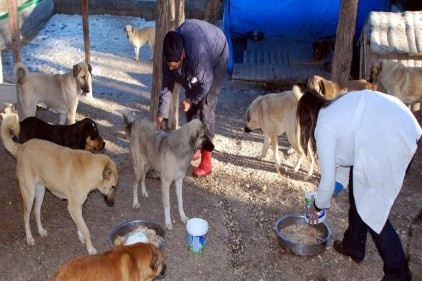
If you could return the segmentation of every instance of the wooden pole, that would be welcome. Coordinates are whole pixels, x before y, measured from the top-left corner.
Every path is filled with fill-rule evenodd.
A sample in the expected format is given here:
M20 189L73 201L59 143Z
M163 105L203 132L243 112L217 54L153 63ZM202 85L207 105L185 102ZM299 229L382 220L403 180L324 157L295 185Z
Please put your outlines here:
M9 24L10 32L13 57L14 64L21 61L21 44L20 37L19 24L18 15L17 4L16 0L7 0L8 9L9 17Z
M83 29L84 42L85 52L85 62L88 64L90 64L90 48L89 33L89 29L88 10L88 1L86 0L81 0L82 5L82 9Z
M88 0L81 0L82 8L83 31L84 40L85 56L85 62L90 65L90 50L89 29L88 8ZM86 92L86 97L90 99L94 98L93 97L93 95L92 80L91 83L90 87L91 91L87 93Z

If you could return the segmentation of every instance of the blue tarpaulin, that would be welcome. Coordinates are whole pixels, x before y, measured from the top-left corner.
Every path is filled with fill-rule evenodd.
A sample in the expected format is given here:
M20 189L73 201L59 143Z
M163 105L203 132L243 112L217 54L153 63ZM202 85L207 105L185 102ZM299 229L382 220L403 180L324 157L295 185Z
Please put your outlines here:
M223 30L230 41L232 36L245 37L248 32L255 31L263 32L265 37L284 37L301 38L314 40L322 38L335 37L339 16L340 4L340 0L232 0L225 0L225 5L223 21ZM358 11L355 36L358 37L364 25L366 18L370 11L389 11L390 7L390 0L360 0L358 6ZM232 57L229 64L234 62Z

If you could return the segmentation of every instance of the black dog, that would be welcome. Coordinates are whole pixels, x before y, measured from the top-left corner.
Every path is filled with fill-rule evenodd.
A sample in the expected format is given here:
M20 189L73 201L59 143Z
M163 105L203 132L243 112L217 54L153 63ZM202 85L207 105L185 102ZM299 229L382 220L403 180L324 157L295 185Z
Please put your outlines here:
M35 117L29 117L20 122L20 130L18 142L23 143L33 138L36 138L53 142L54 143L74 149L79 149L88 150L92 149L99 150L103 150L105 146L105 143L102 137L100 137L96 123L91 118L86 118L71 125L52 125L42 120Z

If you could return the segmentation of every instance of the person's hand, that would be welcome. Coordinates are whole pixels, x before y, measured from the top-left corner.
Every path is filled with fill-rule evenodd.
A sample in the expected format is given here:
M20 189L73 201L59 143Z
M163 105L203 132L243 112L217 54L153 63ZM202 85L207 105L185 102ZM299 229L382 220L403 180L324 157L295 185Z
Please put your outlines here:
M309 207L309 211L308 215L309 213L308 223L311 224L318 224L318 211L316 209L314 204L311 204L310 209Z
M161 124L163 119L162 117L157 117L155 121L155 125L159 130L161 128Z
M185 112L189 111L190 107L191 109L192 103L191 99L188 98L186 99L183 101L182 101L181 105L180 105L183 111Z

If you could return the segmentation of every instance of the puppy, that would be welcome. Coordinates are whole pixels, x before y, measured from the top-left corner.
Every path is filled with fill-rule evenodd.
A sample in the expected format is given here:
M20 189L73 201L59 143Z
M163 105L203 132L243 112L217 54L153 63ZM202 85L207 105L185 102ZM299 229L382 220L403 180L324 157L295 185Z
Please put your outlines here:
M194 119L178 129L170 132L165 132L158 129L149 121L145 120L135 120L135 113L131 111L122 112L125 125L126 134L129 140L130 148L129 148L134 171L133 192L133 208L139 208L137 193L139 182L141 183L142 193L142 197L149 197L145 187L145 178L149 169L153 169L160 173L162 195L165 217L165 225L167 229L172 230L172 223L170 215L170 203L169 192L170 184L175 183L179 214L182 222L186 223L188 219L184 212L182 192L184 176L191 164L192 157L197 149L204 149L211 152L215 147L206 134L206 127L201 121Z
M95 254L96 250L92 244L89 231L82 215L82 208L90 191L97 189L105 196L108 204L113 205L115 188L118 181L118 177L116 165L108 156L101 154L95 154L82 150L75 150L58 145L48 141L37 139L32 139L22 144L17 143L12 140L11 130L18 136L20 128L17 115L8 115L3 120L0 131L5 148L17 159L16 172L24 207L24 222L26 234L27 245L35 245L35 241L31 233L29 220L34 201L35 200L34 212L39 234L44 237L48 234L41 224L41 208L46 187L57 197L68 200L68 210L78 229L78 235L81 242L86 241L87 250L89 254Z
M384 59L381 59L374 62L371 67L369 82L376 84L380 83L385 89L388 94L396 97L403 101L407 105L412 105L422 101L422 67L407 67L398 62Z
M37 104L41 103L45 105L49 110L60 113L60 124L65 124L65 120L69 124L75 123L75 117L81 91L85 93L91 93L92 87L91 65L82 62L74 65L72 70L64 74L58 74L52 75L35 72L30 73L27 68L23 63L19 62L14 65L14 75L16 80L18 100L17 98L17 105L20 121L28 117L36 115Z
M18 141L22 143L34 138L46 140L64 146L74 149L78 149L89 150L94 149L99 151L103 150L105 146L105 142L99 133L96 123L91 118L86 118L71 125L52 125L43 121L35 117L29 117L20 122L20 131Z
M133 45L135 53L135 57L134 59L138 61L139 59L139 50L147 41L151 49L152 54L151 57L151 61L153 58L154 47L155 41L155 27L147 27L140 29L135 29L132 25L128 24L123 30L127 33L127 37L132 45Z
M343 92L348 91L368 89L372 90L376 90L377 86L363 79L357 80L353 80L345 81L337 83L326 79L317 75L315 75L307 79L307 88L314 90L323 96L328 99L333 99Z
M104 281L108 280L119 281L151 281L156 277L163 278L166 274L166 266L164 262L164 258L162 252L152 244L141 243L138 243L127 246L118 246L101 254L86 256L82 256L72 259L61 267L54 275L53 281L84 281L93 280Z
M296 116L297 100L294 95L300 95L300 88L295 85L291 91L287 91L277 94L269 94L256 98L250 105L246 113L246 120L244 130L248 133L256 129L262 129L264 137L262 152L257 158L261 160L265 157L271 144L273 151L275 162L276 171L280 173L281 162L278 150L278 142L277 137L285 133L289 142L299 155L297 163L295 164L294 171L298 171L305 156L304 152L301 148L297 139L297 127ZM313 171L314 159L311 153L308 157L310 159L311 165L306 179L311 178Z

